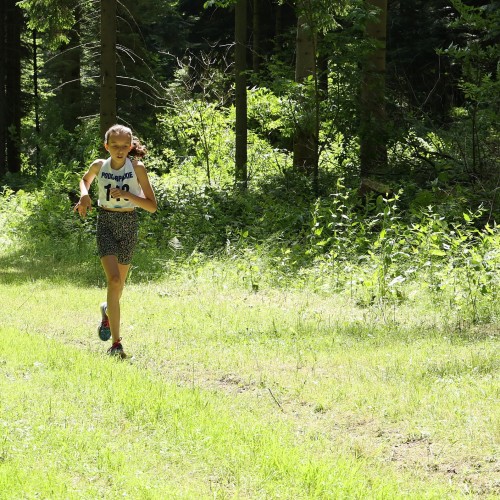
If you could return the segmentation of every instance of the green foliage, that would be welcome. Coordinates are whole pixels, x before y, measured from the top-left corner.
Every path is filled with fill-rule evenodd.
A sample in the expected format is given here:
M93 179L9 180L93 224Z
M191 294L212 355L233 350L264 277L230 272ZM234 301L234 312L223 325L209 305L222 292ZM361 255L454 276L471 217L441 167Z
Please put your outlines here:
M344 290L363 303L371 303L379 301L400 302L408 299L405 290L423 288L433 294L435 300L448 305L463 318L474 322L492 320L495 316L495 304L498 299L500 259L500 234L496 226L492 228L488 224L481 230L474 226L482 217L482 209L474 213L463 213L462 220L452 220L435 212L431 205L408 220L408 216L400 212L398 205L399 195L386 199L379 197L373 206L360 217L361 213L352 211L343 203L346 195L336 194L330 207L317 207L310 239L311 246L308 252L316 255L317 266L332 273L335 277L334 285L337 292ZM476 306L481 295L487 298L480 308Z
M248 92L248 168L251 184L246 194L234 192L234 114L230 67L223 51L185 53L168 87L163 89L162 100L169 106L156 113L154 126L132 105L137 122L131 126L145 132L150 154L145 160L160 204L156 215L142 213L140 253L158 274L177 263L195 270L210 257L230 259L242 281L256 292L268 284L295 286L312 281L322 290L344 294L364 307L379 305L382 309L430 295L462 319L477 322L495 318L498 281L498 235L494 210L480 209L468 186L460 186L476 168L469 161L471 153L482 151L476 158L486 162L486 144L494 152L496 108L484 105L489 99L495 104L497 85L494 75L482 72L479 80L465 78L474 75L477 51L455 53L468 62L462 86L468 105L454 109L453 122L446 130L430 129L418 113L411 117L409 130L393 129L389 159L396 178L409 179L403 191L395 181L392 195L358 198L357 106L356 99L359 77L357 62L365 48L357 35L367 15L356 3L346 10L336 11L327 19L313 19L322 35L320 51L331 56L327 70L328 92L317 101L320 118L320 196L316 197L310 180L291 170L291 140L296 124L307 124L299 101L317 90L313 77L300 85L294 84L289 64L275 57L269 65L266 86L257 85ZM32 143L40 145L41 176L38 189L29 192L5 190L2 199L0 227L4 229L4 239L31 248L50 242L59 256L93 246L94 217L82 222L72 212L71 193L77 189L78 178L90 162L101 155L96 118L85 119L72 135L49 114L51 95L43 94L46 125ZM476 139L481 133L482 149L470 149L466 133L472 123ZM32 117L25 121L25 130L34 128ZM484 61L492 54L478 52ZM32 175L32 164L25 171Z
M500 10L496 5L470 6L460 0L453 0L453 5L459 11L459 16L452 26L467 31L467 35L460 41L451 45L446 51L447 55L460 62L462 77L460 86L465 98L463 108L465 112L465 120L457 118L455 126L463 137L457 138L458 145L461 149L464 162L472 175L485 179L496 176L497 168L497 151L499 138L497 125L500 118L500 68L497 63L500 53L498 42L498 26L500 22Z
M208 0L204 2L204 8L216 7L220 7L227 8L233 5L238 0Z
M28 27L39 32L48 34L50 47L57 47L59 44L68 42L67 32L72 28L75 23L75 8L73 0L22 0L17 4L26 11L28 18Z
M405 207L404 192L385 197L370 197L362 205L356 191L337 180L331 193L317 199L312 196L312 186L305 184L303 177L286 168L274 170L273 176L255 171L254 184L245 195L216 184L210 185L192 169L191 175L182 164L172 166L169 174L150 174L159 204L158 212L154 216L141 212L139 252L162 267L170 268L169 261L195 268L208 258L233 259L240 279L255 291L267 285L290 286L313 281L319 288L346 296L367 308L377 304L382 308L431 297L459 321L481 322L493 321L497 314L500 267L500 236L496 224L484 224L484 209L469 211L459 197L451 195L447 198L438 192L421 192L419 201ZM31 248L52 246L52 253L58 258L82 252L85 256L94 245L94 215L82 222L72 211L72 203L68 194L78 183L78 175L54 169L45 179L40 190L30 193L5 189L1 202L0 221L4 239Z
M155 136L166 147L167 155L177 163L182 164L182 169L193 173L209 185L214 181L218 184L232 183L232 176L227 179L228 169L223 166L231 158L234 147L234 133L232 129L231 110L227 105L231 92L227 87L227 77L224 59L211 52L202 54L195 58L188 52L179 63L179 68L176 72L174 81L169 85L168 92L169 109L157 115L158 124ZM171 164L165 170L170 170Z
M286 99L282 97L280 98L270 90L264 87L255 87L250 89L247 95L247 113L249 129L271 144L278 145L282 142L284 136L291 137L292 132L290 127L286 125L286 117L283 106Z
M214 179L220 183L226 183L232 180L225 177L227 170L223 168L222 162L228 158L233 148L234 135L231 130L229 119L226 112L209 103L199 100L186 100L178 102L173 112L162 116L159 120L160 131L166 142L174 147L180 160L188 167L204 173L205 181L210 185Z
M7 241L14 244L20 244L26 249L43 248L50 248L50 252L59 259L64 258L74 253L78 254L80 248L87 247L89 243L88 239L94 232L93 224L95 221L92 215L88 221L81 222L73 212L74 198L70 194L75 192L75 186L78 182L78 177L74 172L61 170L53 170L47 174L40 189L29 192L22 190L15 192L5 187L0 199L0 223Z
M22 234L22 229L26 215L32 200L32 196L27 193L23 190L19 190L15 193L10 187L4 187L0 193L0 242L2 247L6 248L16 242Z

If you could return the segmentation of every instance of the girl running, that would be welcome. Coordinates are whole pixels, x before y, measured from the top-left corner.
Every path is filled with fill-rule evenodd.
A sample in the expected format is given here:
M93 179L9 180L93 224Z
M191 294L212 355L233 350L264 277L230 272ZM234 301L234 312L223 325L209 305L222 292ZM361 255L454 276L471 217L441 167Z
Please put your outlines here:
M142 208L152 213L157 210L157 202L144 165L138 158L142 158L146 153L145 147L134 137L130 128L120 125L114 125L105 134L104 146L110 155L108 159L96 159L80 181L80 199L73 209L85 218L88 210L92 210L92 202L88 191L93 181L97 176L98 192L97 240L98 253L107 279L107 302L101 304L102 321L98 329L99 336L103 341L112 337L112 344L107 353L126 358L121 342L120 329L120 300L130 266L133 253L138 237L138 225L136 207Z

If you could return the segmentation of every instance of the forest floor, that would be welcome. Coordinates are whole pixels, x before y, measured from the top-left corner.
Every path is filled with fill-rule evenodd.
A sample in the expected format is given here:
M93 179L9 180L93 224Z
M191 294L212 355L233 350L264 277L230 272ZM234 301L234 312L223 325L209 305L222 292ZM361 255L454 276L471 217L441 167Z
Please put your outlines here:
M100 302L106 297L99 268L90 273L18 256L0 258L0 498L251 498L500 498L499 324L461 325L443 317L433 303L360 306L347 298L305 288L261 288L256 292L228 277L228 262L151 281L132 271L122 303L123 343L132 358L122 363L105 355L108 345L97 338Z

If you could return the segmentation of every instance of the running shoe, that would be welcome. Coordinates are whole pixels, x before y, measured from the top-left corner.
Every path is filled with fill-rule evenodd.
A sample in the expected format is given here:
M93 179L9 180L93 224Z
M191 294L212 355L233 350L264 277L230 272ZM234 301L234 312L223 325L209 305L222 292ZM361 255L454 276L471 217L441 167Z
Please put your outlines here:
M107 315L107 303L103 302L100 307L102 317L100 325L98 327L98 335L101 340L105 341L109 340L111 336L111 332L109 323L109 319Z
M117 340L119 341L114 342L112 346L108 349L107 353L111 356L115 356L120 358L123 359L127 358L127 355L125 353L121 344L121 339Z

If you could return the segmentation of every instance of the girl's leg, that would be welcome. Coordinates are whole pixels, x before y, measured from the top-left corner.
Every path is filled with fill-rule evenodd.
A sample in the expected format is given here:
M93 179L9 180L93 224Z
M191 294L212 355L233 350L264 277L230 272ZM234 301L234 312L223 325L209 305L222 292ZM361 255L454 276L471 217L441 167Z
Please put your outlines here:
M126 264L128 265L118 263L118 267L122 284L121 293L120 292L120 297L121 299L121 294L123 291L126 281L128 273L130 268L130 264Z
M130 265L119 264L116 256L110 255L101 258L101 262L107 278L107 314L109 319L110 327L113 343L120 341L120 300Z

